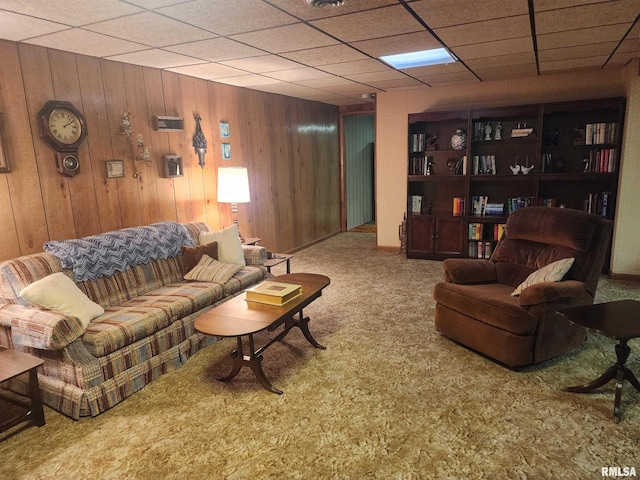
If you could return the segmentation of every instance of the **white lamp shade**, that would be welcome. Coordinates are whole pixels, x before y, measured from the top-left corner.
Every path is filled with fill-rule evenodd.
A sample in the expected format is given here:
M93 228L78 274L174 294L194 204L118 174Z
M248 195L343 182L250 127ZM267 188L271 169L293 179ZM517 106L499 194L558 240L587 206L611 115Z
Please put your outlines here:
M217 201L223 203L246 203L250 202L250 194L248 178L248 172L246 167L218 167L218 186Z

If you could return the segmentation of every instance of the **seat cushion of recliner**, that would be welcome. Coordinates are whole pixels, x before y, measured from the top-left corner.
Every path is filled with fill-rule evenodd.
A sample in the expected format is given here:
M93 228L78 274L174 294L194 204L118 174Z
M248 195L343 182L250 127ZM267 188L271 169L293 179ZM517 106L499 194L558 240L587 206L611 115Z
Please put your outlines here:
M518 297L511 297L512 286L497 284L463 285L451 283L441 282L434 287L434 299L438 302L453 310L497 328L499 328L517 335L534 335L538 324L538 319L518 304Z

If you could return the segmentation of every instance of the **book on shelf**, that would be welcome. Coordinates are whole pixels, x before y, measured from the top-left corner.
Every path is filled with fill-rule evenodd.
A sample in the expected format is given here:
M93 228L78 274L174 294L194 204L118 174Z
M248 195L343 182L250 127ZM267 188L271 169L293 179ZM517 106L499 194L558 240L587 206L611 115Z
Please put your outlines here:
M428 166L434 164L433 156L416 156L409 159L409 175L428 175L430 174Z
M489 259L493 251L493 242L489 241L470 241L468 245L468 257L471 258L485 259Z
M410 209L411 213L418 214L420 214L422 210L422 203L423 197L419 195L411 195L410 198Z
M513 197L508 199L507 200L507 206L509 214L518 209L534 205L533 197Z
M617 168L617 148L608 148L604 149L593 150L589 152L589 157L584 159L585 165L584 172L608 173L615 172Z
M474 155L472 161L472 175L483 175L496 174L496 164L495 155Z
M507 224L501 223L496 223L498 224L494 224L494 241L499 241L502 237L504 233L506 225Z
M613 198L613 192L604 191L602 192L590 192L584 202L584 211L601 216L605 218L612 218L613 214L613 207L614 203Z
M453 216L463 216L465 211L465 201L464 197L453 197Z
M278 282L268 280L260 283L246 290L246 301L273 305L280 306L284 305L289 302L302 295L302 286L300 285Z
M491 203L487 202L486 205L484 214L487 216L503 216L504 214L504 204L502 203Z
M540 206L551 207L556 207L557 205L557 199L555 198L540 198L538 202L539 207Z
M483 237L483 233L484 227L482 223L479 223L473 222L468 224L468 239L471 240L481 240Z
M522 128L516 128L512 129L511 133L511 137L514 138L521 138L528 137L533 135L534 129L530 127L524 127Z
M488 202L488 196L476 195L471 196L471 209L470 214L474 216L485 216L486 212L486 206Z

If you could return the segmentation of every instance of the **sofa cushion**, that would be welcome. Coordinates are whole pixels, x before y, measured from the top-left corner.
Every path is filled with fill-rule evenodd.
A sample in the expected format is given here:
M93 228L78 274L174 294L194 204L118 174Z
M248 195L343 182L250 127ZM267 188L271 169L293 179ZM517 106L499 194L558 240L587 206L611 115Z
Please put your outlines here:
M211 305L222 299L225 295L223 287L219 283L196 282L185 282L165 286L153 291L130 300L119 306L106 307L104 314L94 320L87 329L82 339L85 346L94 356L99 357L109 354L123 347L131 344L158 331L176 321Z
M198 245L193 247L183 246L182 249L182 253L183 271L185 274L192 270L198 263L204 254L205 254L214 259L218 258L218 242L212 242L202 245Z
M88 298L76 285L73 281L62 272L58 272L47 276L25 287L19 295L34 305L70 316L78 318L85 327L89 324L92 319L104 313L104 309L99 305Z
M557 282L561 280L573 265L575 258L566 258L554 262L530 274L511 294L513 297L518 295L527 287L541 283L552 282Z
M215 232L202 232L199 236L199 240L200 244L205 244L213 242L218 242L218 260L225 263L230 263L237 264L242 266L246 265L237 226L235 224L223 229Z
M510 295L513 290L513 286L497 284L463 285L441 282L434 287L434 299L448 308L497 328L519 335L534 335L538 324L537 318L519 305L518 298Z
M227 282L236 272L242 268L240 265L223 263L216 260L205 254L194 268L185 275L185 280L212 282L223 284Z

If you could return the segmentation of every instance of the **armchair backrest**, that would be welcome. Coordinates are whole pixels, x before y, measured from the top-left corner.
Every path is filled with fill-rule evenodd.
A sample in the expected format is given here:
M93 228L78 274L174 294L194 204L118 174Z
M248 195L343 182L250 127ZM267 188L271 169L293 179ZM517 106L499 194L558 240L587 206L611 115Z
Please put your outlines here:
M507 221L504 235L496 247L490 260L495 264L499 283L516 286L524 280L530 273L558 260L571 257L575 258L575 262L565 278L578 280L584 283L587 291L594 297L598 281L608 249L614 222L595 215L572 209L541 207L528 207L517 210L510 215Z

